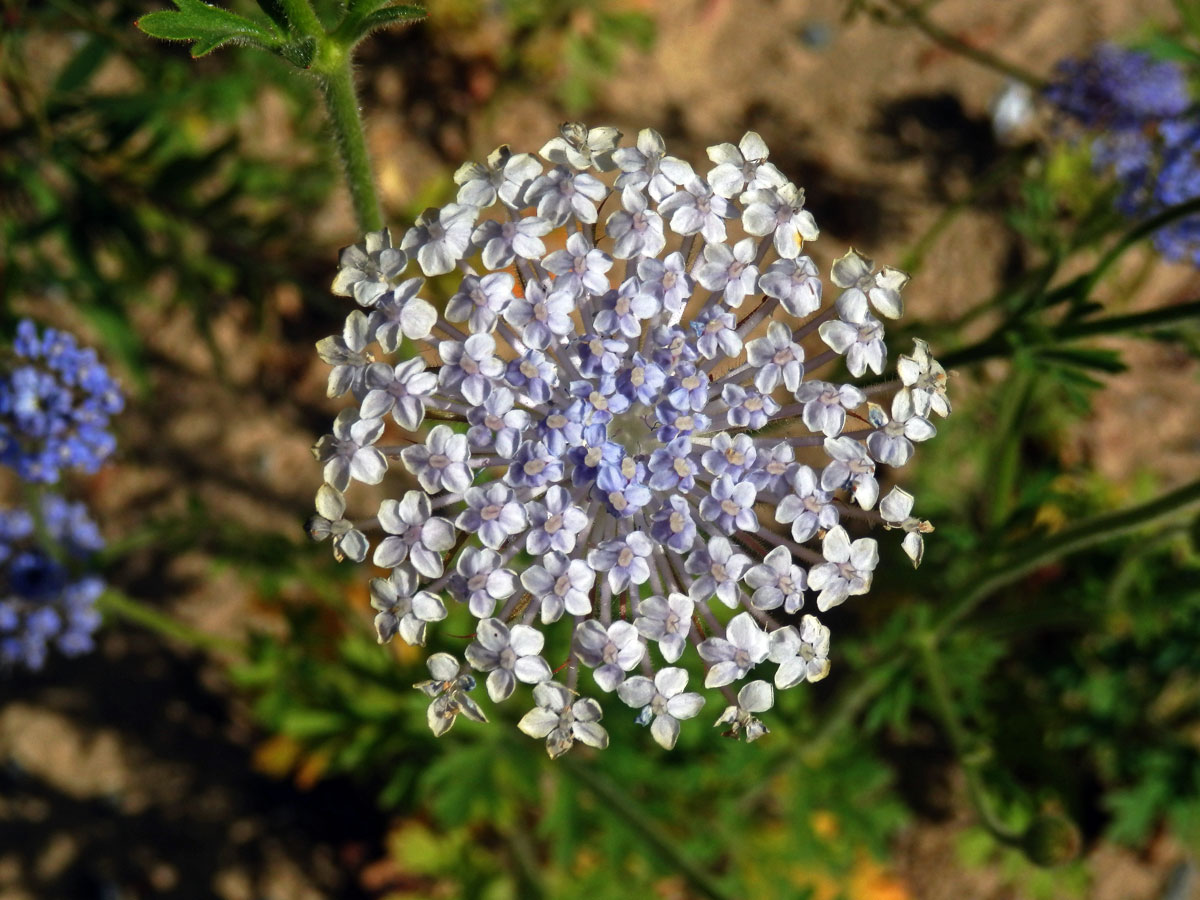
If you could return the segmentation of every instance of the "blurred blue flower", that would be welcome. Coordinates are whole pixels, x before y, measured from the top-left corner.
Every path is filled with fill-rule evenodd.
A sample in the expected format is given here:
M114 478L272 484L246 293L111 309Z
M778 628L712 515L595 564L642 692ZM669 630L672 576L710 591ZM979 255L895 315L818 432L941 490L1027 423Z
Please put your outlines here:
M1111 172L1118 185L1117 207L1123 214L1140 219L1155 215L1169 207L1200 197L1200 155L1196 150L1200 124L1188 90L1186 71L1175 62L1157 60L1144 53L1107 44L1097 47L1089 57L1059 63L1056 79L1046 88L1045 98L1088 130L1099 132L1092 144L1093 163L1097 170ZM1154 246L1167 259L1200 263L1200 216L1185 216L1156 231Z
M123 393L91 348L81 348L71 335L47 327L41 334L31 320L20 321L12 347L14 359L0 378L0 463L12 467L25 482L56 483L62 470L73 468L92 473L115 450L115 439L108 429L110 417L123 408Z
M77 656L93 649L92 636L101 619L93 605L106 586L101 578L80 572L91 555L105 546L101 535L82 503L70 503L54 493L42 496L38 518L25 509L0 510L0 668L23 666L33 670L41 669L52 645L66 656Z

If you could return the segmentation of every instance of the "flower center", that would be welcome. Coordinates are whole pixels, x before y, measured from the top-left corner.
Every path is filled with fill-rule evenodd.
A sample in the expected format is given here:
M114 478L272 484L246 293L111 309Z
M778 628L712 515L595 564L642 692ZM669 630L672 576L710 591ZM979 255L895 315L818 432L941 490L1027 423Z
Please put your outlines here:
M501 506L494 504L483 507L480 513L481 518L485 521L490 521L495 520L501 515Z
M654 421L650 408L638 405L617 416L607 426L609 440L621 445L626 451L626 459L633 462L630 458L644 456L661 446L656 434L657 425ZM622 473L628 478L636 474L636 468L626 472L622 461Z

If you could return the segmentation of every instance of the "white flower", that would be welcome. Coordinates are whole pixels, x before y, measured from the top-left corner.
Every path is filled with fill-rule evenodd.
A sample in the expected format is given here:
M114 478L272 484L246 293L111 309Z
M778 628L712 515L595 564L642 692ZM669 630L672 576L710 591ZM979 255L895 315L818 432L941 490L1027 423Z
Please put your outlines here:
M842 296L852 298L856 305L861 297L887 318L897 319L903 315L903 301L900 293L910 279L908 275L886 265L879 273L872 273L873 262L852 249L844 256L834 263L831 272L831 279L836 285L845 289Z
M389 579L375 578L370 584L371 606L378 611L374 624L377 632L379 643L387 643L398 633L406 643L416 646L424 646L427 624L445 619L448 612L440 599L429 591L416 591L417 579L412 573L402 569L395 569Z
M818 613L870 589L878 562L876 542L856 535L880 519L916 563L932 526L912 516L913 498L896 488L880 504L877 466L908 464L919 442L935 435L930 413L948 414L945 373L921 342L897 364L899 385L877 378L887 361L883 317L899 315L906 276L851 251L832 267L839 295L830 309L817 267L801 248L819 234L801 191L772 164L759 134L709 148L708 176L669 154L661 135L647 128L623 148L617 129L569 123L534 156L504 148L457 171L458 202L426 211L395 247L385 230L344 251L334 289L358 305L317 351L331 368L326 389L346 406L313 450L325 473L308 533L332 541L335 556L391 567L391 577L372 584L378 636L422 643L453 597L479 622L466 656L497 701L530 682L538 705L520 724L556 757L578 740L604 746L599 703L574 695L581 667L590 667L599 688L635 705L658 743L670 747L701 697L684 691L683 665L694 641L706 666L705 686L739 698L720 718L728 733L754 740L767 730L756 716L774 703L772 684L748 677L769 655L780 688L822 676L829 665L827 632L811 615L794 625L779 620L815 606ZM476 709L466 695L475 681L451 656L435 655L430 721L436 734ZM358 523L346 518L347 492L356 483L381 486L371 502L379 514ZM410 258L439 279L437 305L422 299L423 277L404 277ZM563 684L554 684L542 647L570 648ZM809 335L833 349L816 354Z
M814 616L804 615L799 631L791 625L771 633L769 657L772 661L780 664L775 676L775 687L782 690L789 688L803 681L815 682L825 678L830 669L829 656L830 630L820 623Z
M407 559L418 573L428 578L439 578L443 572L442 554L452 549L455 543L454 527L447 519L432 516L428 495L417 491L408 491L401 502L388 499L382 502L379 512L380 525L390 536L377 545L373 559L374 564L383 568L395 568Z
M369 543L365 535L351 522L344 518L346 505L344 495L328 484L323 484L318 490L316 497L316 515L307 522L306 529L314 540L323 540L327 537L331 538L335 557L339 562L345 557L357 562L363 561L369 548Z
M691 626L691 621L695 606L693 600L685 594L673 592L665 599L660 596L651 596L641 601L638 606L638 615L634 622L637 632L647 639L656 641L663 656L669 662L677 661L683 653Z
M609 171L616 167L613 158L617 143L622 135L616 128L605 126L590 129L579 122L567 122L560 127L560 136L549 140L538 153L552 163L569 166L582 170L593 166L599 171Z
M587 620L576 628L574 638L574 653L581 661L594 669L593 674L598 686L606 692L612 692L625 677L624 673L633 669L645 656L645 646L640 640L637 629L627 621L617 621L606 627L595 620Z
M822 544L822 553L827 561L812 568L808 576L809 587L820 592L817 598L818 609L823 612L844 602L848 596L866 594L870 589L873 572L878 562L877 542L870 538L861 538L851 543L845 529L840 525L831 529L826 535Z
M451 271L459 259L464 256L470 244L474 224L478 216L478 208L468 205L450 204L441 209L427 209L417 220L413 228L407 232L400 248L411 255L415 251L419 265L426 276L440 275Z
M475 641L466 648L465 657L476 670L489 672L486 689L493 702L501 702L511 696L517 680L531 685L550 680L552 674L548 664L540 655L545 639L539 631L527 625L517 624L509 628L498 619L489 618L480 622L477 628Z
M911 516L911 512L915 497L898 487L894 487L880 503L879 510L886 527L903 529L906 533L901 546L916 568L922 560L924 548L923 535L934 531L934 526L926 520L921 520Z
M936 435L936 429L928 420L916 414L910 391L898 391L893 398L891 419L879 408L875 406L876 414L872 418L878 429L867 437L867 447L877 461L896 467L906 465L913 453L913 443L928 440Z
M641 710L637 720L640 725L650 723L653 738L662 748L670 750L676 745L680 729L679 720L691 718L698 714L704 703L704 698L696 692L683 693L689 677L684 669L671 667L658 671L652 680L642 676L636 676L625 681L617 689L619 698L631 707Z
M414 687L433 700L427 710L427 721L435 736L439 737L450 729L459 713L477 722L486 723L487 719L474 700L468 696L468 692L474 689L476 682L469 672L461 667L455 657L447 653L437 653L428 658L427 665L433 679L414 684Z
M766 658L769 648L769 637L758 625L747 611L733 617L726 629L726 638L710 637L700 644L698 651L703 659L713 664L706 675L705 688L719 687L744 678L748 671Z
M520 730L531 737L546 739L547 752L553 760L569 750L576 740L599 749L607 748L609 739L607 731L598 724L602 716L601 706L592 698L581 698L571 703L571 694L562 686L553 682L544 682L534 687L534 699L537 707L526 714L517 725Z
M912 357L900 356L897 366L898 374L907 391L911 394L913 408L919 416L927 416L930 410L942 417L949 415L951 408L946 392L947 384L947 375L943 368L929 353L928 343L919 339L914 339L914 351Z
M757 680L748 683L742 687L737 696L737 704L726 707L716 722L714 727L729 726L725 734L731 737L744 736L747 742L753 742L769 731L753 714L768 711L774 704L774 693L770 684L765 681Z
M803 604L803 593L807 582L805 570L794 564L792 557L785 546L778 546L765 556L762 563L750 569L746 574L746 582L754 591L751 601L755 607L765 610L772 610L782 606L787 614L795 613Z

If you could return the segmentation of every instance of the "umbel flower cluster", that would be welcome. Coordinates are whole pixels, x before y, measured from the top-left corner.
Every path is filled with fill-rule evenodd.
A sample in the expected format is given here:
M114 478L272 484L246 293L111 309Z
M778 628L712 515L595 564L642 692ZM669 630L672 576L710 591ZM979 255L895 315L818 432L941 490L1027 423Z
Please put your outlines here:
M945 374L922 341L887 375L883 318L899 318L906 276L852 251L833 263L834 303L825 303L818 267L802 250L819 232L800 190L772 163L758 134L709 148L712 168L704 174L666 152L662 138L649 128L624 147L617 130L569 123L534 156L500 148L483 164L467 164L456 173L457 202L425 212L397 244L383 231L344 251L332 291L356 302L341 333L317 344L330 371L328 394L353 398L313 449L325 472L308 531L332 542L335 555L391 570L370 583L379 639L425 644L428 626L452 616L474 620L463 656L438 652L428 659L429 725L442 735L459 715L486 720L471 693L480 674L491 702L504 703L521 683L532 686L533 707L519 725L557 757L578 741L599 748L608 742L597 695L615 694L667 749L706 702L700 685L725 697L713 718L727 733L757 739L776 692L821 679L829 672L829 631L815 615L869 591L878 561L876 538L851 536L852 528L895 528L915 564L930 525L912 515L913 497L896 487L880 499L880 467L902 467L935 431L931 416L949 414ZM353 481L376 486L394 468L404 483L368 522L347 519L345 494ZM454 289L443 309L423 298L424 278L454 273ZM844 367L859 384L833 380Z
M71 335L49 328L40 333L31 320L21 320L0 378L0 461L26 483L27 504L21 508L0 509L0 670L19 666L41 669L52 646L69 657L91 651L99 617L93 605L105 587L103 580L87 572L89 558L105 544L83 504L69 502L43 485L59 482L65 470L94 472L116 447L108 420L123 408L123 394L91 348L81 348Z
M1093 163L1098 171L1111 171L1118 184L1117 208L1129 217L1143 218L1200 196L1200 118L1190 96L1186 72L1177 62L1156 60L1149 55L1110 44L1098 46L1088 58L1062 61L1045 95L1051 103L1094 135L1092 143ZM1200 264L1200 215L1188 215L1155 232L1155 247L1167 258Z

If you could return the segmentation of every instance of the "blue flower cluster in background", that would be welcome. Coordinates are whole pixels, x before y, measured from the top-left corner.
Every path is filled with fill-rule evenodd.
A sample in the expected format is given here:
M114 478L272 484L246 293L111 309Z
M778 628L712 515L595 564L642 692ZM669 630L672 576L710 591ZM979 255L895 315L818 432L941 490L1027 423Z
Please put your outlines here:
M83 503L71 503L56 494L44 494L40 502L40 522L26 509L0 510L0 578L4 588L0 598L0 667L21 665L40 670L51 644L68 657L89 652L93 647L93 634L101 618L93 606L104 588L104 580L92 574L75 575L71 564L82 564L105 544Z
M73 336L48 328L41 335L32 321L20 321L12 348L16 361L0 382L0 463L15 469L24 481L55 484L64 468L93 473L115 448L115 441L108 429L110 417L123 409L123 397L118 385L99 361L94 350L79 347Z
M1061 61L1045 96L1056 107L1088 129L1099 132L1092 145L1095 168L1113 173L1119 185L1117 205L1121 212L1137 219L1156 214L1167 208L1200 197L1200 117L1191 99L1185 70L1175 62L1157 60L1144 53L1108 44L1099 46L1088 58ZM1154 245L1167 259L1200 263L1200 215L1186 216L1157 231Z
M94 604L106 586L102 578L87 572L89 558L105 544L83 503L72 503L42 486L58 482L65 471L94 472L115 448L115 439L109 430L110 417L124 407L122 391L92 349L80 347L73 336L49 328L40 333L32 321L21 320L0 379L0 462L30 486L24 508L0 509L0 670L20 666L41 669L51 646L70 657L90 651L100 618Z

